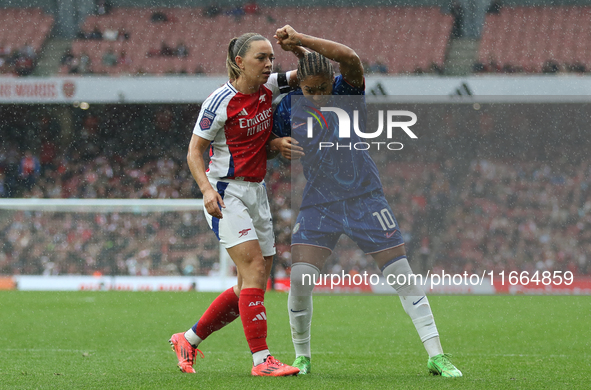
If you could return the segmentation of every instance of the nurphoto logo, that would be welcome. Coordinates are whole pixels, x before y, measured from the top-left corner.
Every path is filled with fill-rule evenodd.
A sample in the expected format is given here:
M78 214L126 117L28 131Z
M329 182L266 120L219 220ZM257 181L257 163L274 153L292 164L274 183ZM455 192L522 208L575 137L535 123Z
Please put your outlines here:
M337 115L338 121L338 139L351 139L351 126L357 137L364 139L374 139L382 135L384 128L384 116L386 117L386 136L388 140L392 139L394 133L394 129L402 129L406 135L412 139L417 139L416 134L409 128L418 122L416 114L410 111L402 110L387 110L385 114L383 109L378 111L378 129L372 132L365 132L360 129L359 122L359 110L353 110L353 122L345 109L335 107L322 107L318 110L314 109L314 112L307 111L311 116L307 118L307 138L314 138L313 122L314 118L319 125L321 130L328 126L327 121L322 112L331 112ZM356 150L368 150L374 145L380 151L380 146L385 145L388 150L401 150L404 145L400 142L354 142L344 143L323 141L319 143L319 150L330 148ZM399 117L405 117L410 119L405 121L400 121Z

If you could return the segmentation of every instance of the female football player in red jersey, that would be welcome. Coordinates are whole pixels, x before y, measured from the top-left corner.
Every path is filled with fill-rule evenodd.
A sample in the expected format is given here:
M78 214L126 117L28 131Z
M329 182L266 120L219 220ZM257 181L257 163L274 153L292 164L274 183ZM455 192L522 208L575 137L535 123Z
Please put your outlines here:
M299 59L298 76L300 89L290 92L279 104L274 112L273 136L295 139L290 151L286 144L278 149L288 159L300 157L307 182L292 237L292 257L291 284L288 306L296 359L293 365L300 369L300 374L308 374L311 368L310 331L312 315L312 291L326 260L342 234L346 234L367 254L372 256L388 281L396 289L406 313L410 316L429 356L427 366L431 373L448 377L463 376L443 352L429 302L420 285L412 277L412 271L407 260L403 239L393 213L384 195L377 167L366 149L354 150L343 148L318 148L322 144L339 145L341 118L340 112L351 118L357 117L357 123L364 134L367 115L364 74L360 59L352 49L340 43L299 33L288 25L277 30L275 37L284 50L294 50ZM338 62L341 74L336 77L329 59ZM309 119L317 114L324 121L316 127ZM348 139L352 141L362 141L357 128ZM313 51L302 55L302 46Z
M187 159L190 170L202 193L206 218L210 226L236 265L238 272L238 284L217 297L194 326L184 333L174 334L169 341L177 355L179 368L183 372L194 373L193 363L197 352L203 355L197 346L213 332L220 329L240 316L253 359L252 376L278 376L297 375L298 369L281 363L271 355L266 343L267 331L267 316L264 304L264 294L275 251L275 246L271 214L263 179L266 172L267 144L272 128L272 101L278 94L289 91L289 82L297 84L296 72L282 74L272 73L274 53L271 43L258 33L247 33L230 41L226 63L230 80L211 94L203 104L190 142ZM209 149L210 162L207 171L202 156Z

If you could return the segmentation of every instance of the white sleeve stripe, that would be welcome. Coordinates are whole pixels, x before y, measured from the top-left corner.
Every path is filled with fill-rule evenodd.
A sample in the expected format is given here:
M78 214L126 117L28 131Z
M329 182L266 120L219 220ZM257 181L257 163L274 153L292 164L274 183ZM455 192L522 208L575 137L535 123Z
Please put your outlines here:
M219 105L226 97L232 93L232 91L225 88L220 91L212 100L211 104L206 109L212 112L215 112L219 106Z
M224 85L232 91L234 92L238 92L237 91L232 85L230 82L228 82Z

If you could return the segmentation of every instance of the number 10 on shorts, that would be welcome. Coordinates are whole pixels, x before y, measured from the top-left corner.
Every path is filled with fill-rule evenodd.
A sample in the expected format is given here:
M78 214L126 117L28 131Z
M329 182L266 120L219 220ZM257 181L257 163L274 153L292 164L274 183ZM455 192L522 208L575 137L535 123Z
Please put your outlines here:
M388 230L396 227L396 225L395 221L393 217L387 208L383 208L380 212L375 212L371 214L376 217L378 220L383 229L383 230L387 231Z

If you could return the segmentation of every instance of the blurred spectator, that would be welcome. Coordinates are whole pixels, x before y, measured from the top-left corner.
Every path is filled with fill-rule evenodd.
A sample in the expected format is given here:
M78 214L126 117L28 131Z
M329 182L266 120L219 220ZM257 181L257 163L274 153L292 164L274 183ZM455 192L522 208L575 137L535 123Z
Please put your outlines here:
M20 191L18 187L19 177L19 156L15 148L11 148L8 144L8 150L5 149L5 152L0 154L3 159L2 163L0 167L3 169L4 175L4 190L5 196L10 197L15 197L19 195Z
M85 74L86 73L90 73L91 71L91 60L89 56L86 52L83 52L80 56L78 70L79 68L79 73Z
M429 68L429 73L440 75L443 75L444 73L444 68L436 63L432 62Z
M4 42L0 46L0 74L9 74L11 73L18 76L26 76L32 74L36 65L37 54L29 41L23 47L14 47L11 45Z
M26 150L25 154L20 163L19 176L26 190L31 190L35 184L36 180L40 174L40 166L39 159L35 156L34 156L30 150Z
M502 0L492 0L489 7L487 11L488 14L496 14L494 15L500 14L500 13L502 6Z
M117 40L120 41L125 41L129 40L130 36L130 35L125 28L121 27L118 31Z
M60 61L60 63L61 65L70 66L73 59L74 59L74 55L71 47L68 47L62 55Z
M180 58L184 58L188 57L189 53L187 46L182 41L178 43L175 50L176 52L176 56Z
M29 59L35 60L36 58L36 54L34 49L30 42L26 42L24 46L20 48L19 52L21 57L31 58Z
M111 48L106 52L104 53L102 59L102 63L103 65L112 67L117 65L118 61L118 57L117 56L114 52L112 48Z
M386 65L379 59L375 62L375 63L369 66L369 73L373 73L386 74L388 73L388 69Z
M161 48L150 48L146 54L146 56L150 58L154 57L158 57L161 56Z
M200 64L198 64L195 69L194 72L194 74L199 74L197 75L205 74L205 72L202 65Z
M104 40L112 41L116 41L118 38L118 30L114 28L110 27L109 27L105 29L102 35Z
M255 15L260 13L260 11L257 3L255 2L257 1L249 1L245 4L244 4L243 8L246 15Z
M153 12L150 18L150 21L154 23L160 23L169 21L167 16L164 12L160 11L155 11L157 12Z
M220 15L222 11L220 6L217 5L213 3L204 8L202 13L204 17L211 18L215 18L216 16Z
M0 170L0 198L4 198L8 196L5 184L5 178L3 170Z
M451 35L452 37L459 38L463 36L464 10L461 3L457 0L451 0L449 6L449 12L453 18L453 23Z
M542 68L542 73L557 73L560 71L560 67L559 63L553 60L549 60L544 63L544 64Z
M40 151L40 155L39 159L41 171L42 174L45 174L46 171L55 169L54 161L57 155L57 150L55 143L48 137L44 135Z
M586 71L586 66L583 64L579 62L574 62L576 63L569 64L567 65L567 69L569 72L578 73L585 73Z
M76 57L74 57L69 63L67 67L68 67L68 74L76 74L80 73L80 59Z
M473 64L472 68L472 72L477 73L483 73L487 71L485 64L479 61L477 61Z
M112 4L110 0L95 0L95 13L98 15L105 15L110 13L112 8Z
M34 57L30 57L21 53L15 51L15 55L12 58L12 62L14 66L14 71L16 75L21 76L27 76L33 73L35 66L35 61Z
M131 58L127 55L125 50L122 50L120 53L117 63L122 66L128 66L132 64L132 62Z
M175 49L174 49L167 44L166 42L162 41L160 51L160 56L166 57L170 57L175 56Z
M9 56L11 54L12 50L12 46L9 44L4 40L0 45L0 57L4 57L5 58Z
M240 5L236 5L234 6L229 8L225 13L228 17L229 16L233 17L236 22L240 22L245 14L245 12L242 6Z
M102 33L99 28L98 25L95 25L93 29L90 33L86 35L86 39L95 40L102 40L103 38L103 37Z

